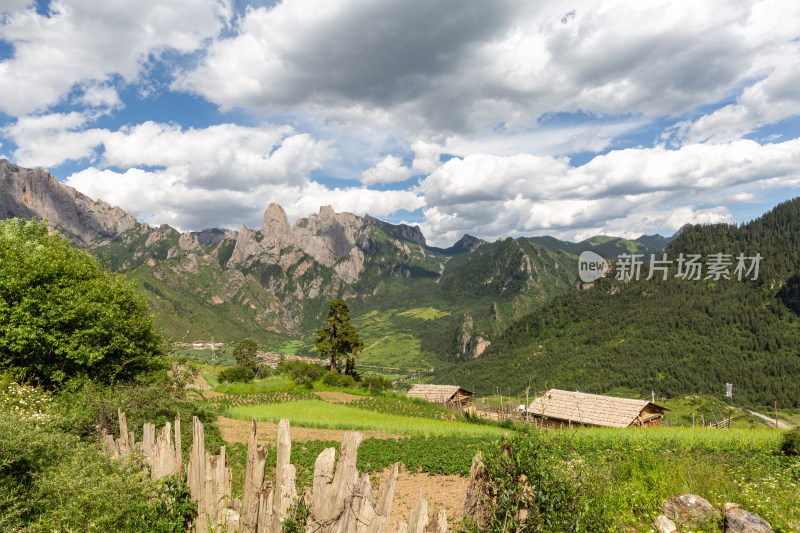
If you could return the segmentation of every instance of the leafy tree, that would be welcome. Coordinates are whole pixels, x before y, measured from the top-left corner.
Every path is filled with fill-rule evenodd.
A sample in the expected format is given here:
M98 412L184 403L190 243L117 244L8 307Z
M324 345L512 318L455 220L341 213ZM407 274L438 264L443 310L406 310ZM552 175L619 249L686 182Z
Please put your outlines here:
M7 368L23 379L34 381L48 388L57 388L74 378L89 379L105 383L133 379L138 373L157 367L163 351L163 338L155 329L144 298L138 294L134 284L120 275L109 272L85 251L75 249L58 233L49 234L46 223L33 220L10 219L0 222L0 368Z
M349 371L355 373L355 357L362 351L364 346L355 329L350 323L349 308L344 300L338 299L330 301L328 314L325 327L316 331L315 345L319 353L326 357L330 357L332 371L338 371L338 361L344 357L347 361L347 367Z
M237 344L234 349L233 354L239 366L248 367L255 371L258 366L257 357L258 345L256 341L251 338L245 338Z
M251 382L255 377L255 373L252 368L248 366L241 365L239 366L230 367L223 370L219 373L219 379L220 383L229 382Z

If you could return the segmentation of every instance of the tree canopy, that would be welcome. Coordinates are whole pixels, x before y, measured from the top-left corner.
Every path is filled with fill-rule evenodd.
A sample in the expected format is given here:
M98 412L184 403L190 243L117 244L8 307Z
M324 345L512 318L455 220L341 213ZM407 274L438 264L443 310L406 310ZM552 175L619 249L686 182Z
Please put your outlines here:
M233 354L239 366L246 367L255 370L258 365L257 360L258 344L253 338L245 338L236 345L233 351Z
M49 234L46 223L33 220L10 219L0 222L0 368L7 368L23 379L33 381L49 388L56 388L73 378L86 378L101 382L124 381L154 367L163 351L163 338L155 329L145 300L138 294L134 284L120 275L109 272L85 251L75 249L58 233Z
M338 371L338 363L343 358L347 358L347 368L349 372L355 372L355 357L362 351L364 346L355 329L350 323L349 308L344 300L339 299L330 301L328 314L326 320L326 326L316 331L315 345L319 353L325 357L330 357L332 371Z

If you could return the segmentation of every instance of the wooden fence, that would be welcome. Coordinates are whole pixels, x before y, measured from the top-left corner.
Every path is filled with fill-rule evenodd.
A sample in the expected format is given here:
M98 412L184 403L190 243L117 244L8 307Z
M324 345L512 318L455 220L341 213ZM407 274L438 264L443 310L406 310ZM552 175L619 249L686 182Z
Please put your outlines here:
M180 435L180 415L176 416L174 425L167 423L156 438L154 424L144 424L142 441L136 443L133 432L128 430L125 414L119 410L120 437L116 438L104 431L102 438L108 452L116 457L124 457L139 449L149 467L153 480L186 471L192 500L197 502L198 512L193 528L196 533L222 532L263 533L278 533L294 502L302 500L309 511L305 533L385 533L388 529L399 463L395 463L387 478L379 499L375 501L370 477L365 473L360 475L356 467L358 449L363 435L358 432L343 432L338 460L334 448L326 448L316 459L312 486L301 495L296 492L296 468L291 463L291 442L289 420L281 419L278 429L276 475L275 483L265 479L268 445L257 446L257 424L254 417L249 434L242 500L231 498L231 471L228 465L225 446L221 446L219 456L205 451L203 426L197 417L193 417L193 441L190 449L188 466L182 463ZM425 494L422 490L416 505L410 512L408 521L395 521L394 533L445 533L449 531L445 510L434 512L431 521ZM479 451L473 461L464 506L464 519L481 526L485 523L485 471Z

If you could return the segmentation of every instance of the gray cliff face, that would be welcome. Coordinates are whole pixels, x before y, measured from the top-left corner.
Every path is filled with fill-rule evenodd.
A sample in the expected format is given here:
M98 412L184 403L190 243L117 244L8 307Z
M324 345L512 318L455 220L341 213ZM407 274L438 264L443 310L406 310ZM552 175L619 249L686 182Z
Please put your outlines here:
M243 226L237 235L235 247L227 266L231 268L238 266L247 268L256 263L278 264L285 271L301 262L304 256L308 256L321 265L335 270L340 279L348 283L355 282L364 268L364 252L355 244L363 240L366 224L364 219L350 213L335 213L330 206L322 206L319 213L297 220L293 227L289 225L285 212L279 205L271 203L265 212L261 228L257 231L252 231Z
M119 208L102 201L95 201L72 188L62 184L46 170L40 168L32 169L25 169L12 164L3 158L0 162L0 217L5 218L47 218L52 229L58 230L85 245L95 245L108 240L135 227L139 224L135 218Z

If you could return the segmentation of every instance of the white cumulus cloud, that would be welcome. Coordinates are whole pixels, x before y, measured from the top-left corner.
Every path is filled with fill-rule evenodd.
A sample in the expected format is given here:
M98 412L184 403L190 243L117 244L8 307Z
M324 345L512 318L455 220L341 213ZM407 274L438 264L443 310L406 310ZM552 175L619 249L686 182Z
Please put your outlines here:
M392 155L388 155L373 167L364 171L362 174L361 182L366 185L377 184L384 184L404 181L410 178L411 174L411 170L402 164L402 159Z

